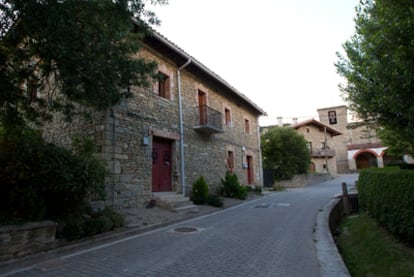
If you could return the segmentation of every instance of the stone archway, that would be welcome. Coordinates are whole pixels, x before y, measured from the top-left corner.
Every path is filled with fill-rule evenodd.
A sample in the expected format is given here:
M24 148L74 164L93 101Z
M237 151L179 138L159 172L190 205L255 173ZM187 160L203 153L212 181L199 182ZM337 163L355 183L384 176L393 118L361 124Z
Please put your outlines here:
M355 158L357 170L363 169L365 168L378 167L377 156L372 153L367 151L368 152L360 152Z

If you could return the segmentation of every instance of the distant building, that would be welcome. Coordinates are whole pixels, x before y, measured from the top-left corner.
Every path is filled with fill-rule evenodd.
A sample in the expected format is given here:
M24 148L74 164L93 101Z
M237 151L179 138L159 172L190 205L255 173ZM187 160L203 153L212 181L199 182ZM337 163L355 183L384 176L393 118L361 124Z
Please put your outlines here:
M338 173L349 173L361 169L371 167L382 167L393 160L393 159L386 154L386 147L383 146L374 129L373 129L368 126L362 126L356 122L348 122L348 111L347 106L343 105L341 106L337 106L318 109L319 121L327 125L340 131L342 134L333 138L332 144L334 149L336 150L336 160Z
M309 171L313 172L324 173L329 173L335 175L337 174L336 152L333 146L333 139L337 136L342 135L342 133L334 128L313 119L304 121L299 122L291 126L292 128L296 129L298 133L302 134L305 138L307 142L307 145L311 155L311 162Z

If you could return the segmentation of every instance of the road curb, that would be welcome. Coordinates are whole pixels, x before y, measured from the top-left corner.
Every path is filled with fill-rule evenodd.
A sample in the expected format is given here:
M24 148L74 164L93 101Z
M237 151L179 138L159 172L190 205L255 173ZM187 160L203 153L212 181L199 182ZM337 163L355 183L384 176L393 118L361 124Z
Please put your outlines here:
M338 276L349 277L351 276L337 248L333 238L330 230L329 223L330 215L334 207L339 203L340 199L338 198L333 198L327 203L317 215L315 231L314 237L316 246L318 260L320 264L321 272L321 276L325 277Z

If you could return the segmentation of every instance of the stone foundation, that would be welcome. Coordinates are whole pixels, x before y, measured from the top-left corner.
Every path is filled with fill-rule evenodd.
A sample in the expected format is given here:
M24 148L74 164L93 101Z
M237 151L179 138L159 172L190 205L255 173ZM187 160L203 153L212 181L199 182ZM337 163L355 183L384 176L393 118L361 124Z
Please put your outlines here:
M21 225L10 225L0 226L0 260L5 260L24 256L44 249L46 245L55 241L55 238L57 223L50 221L43 221L39 222L32 222Z

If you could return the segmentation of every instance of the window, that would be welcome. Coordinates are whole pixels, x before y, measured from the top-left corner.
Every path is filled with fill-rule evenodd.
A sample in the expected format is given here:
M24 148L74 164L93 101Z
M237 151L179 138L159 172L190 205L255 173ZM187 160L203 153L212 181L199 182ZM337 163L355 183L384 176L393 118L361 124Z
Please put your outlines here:
M230 126L231 126L231 116L230 109L226 108L225 109L225 125Z
M244 124L245 129L245 133L248 134L250 133L250 127L249 120L247 119L245 119Z
M170 80L169 76L161 72L159 72L158 75L158 83L157 94L161 97L168 99L170 99Z
M308 141L307 143L307 147L310 152L312 152L312 142Z
M336 111L330 111L328 112L329 124L337 124L337 120Z
M306 128L306 133L310 133L310 129L308 128Z
M233 151L227 151L227 168L229 172L233 172L234 168L234 155Z

